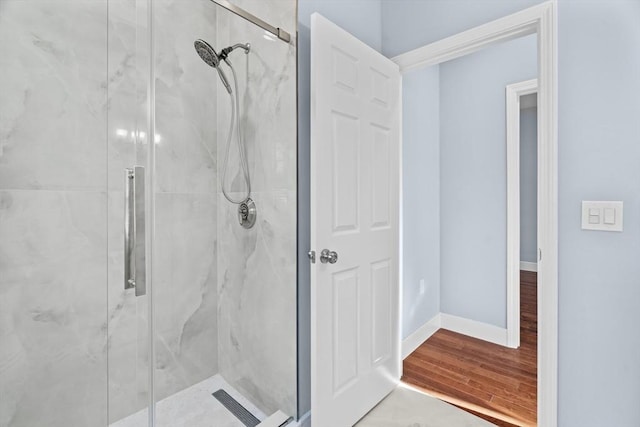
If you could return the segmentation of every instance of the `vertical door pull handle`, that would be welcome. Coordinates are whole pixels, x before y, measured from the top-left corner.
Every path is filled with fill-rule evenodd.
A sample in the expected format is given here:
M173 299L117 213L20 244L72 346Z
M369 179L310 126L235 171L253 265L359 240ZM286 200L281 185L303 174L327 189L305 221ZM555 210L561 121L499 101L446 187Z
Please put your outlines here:
M125 207L124 230L124 289L130 289L134 288L136 296L146 295L146 263L145 208L145 171L143 166L136 166L125 169Z

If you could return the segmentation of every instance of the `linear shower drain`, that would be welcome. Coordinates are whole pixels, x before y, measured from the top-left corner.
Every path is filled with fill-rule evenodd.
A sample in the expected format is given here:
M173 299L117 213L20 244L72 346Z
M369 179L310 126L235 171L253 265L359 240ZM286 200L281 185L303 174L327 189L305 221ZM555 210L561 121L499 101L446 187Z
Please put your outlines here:
M255 427L261 422L237 401L225 391L221 389L211 394L219 401L219 402L237 418L247 427Z

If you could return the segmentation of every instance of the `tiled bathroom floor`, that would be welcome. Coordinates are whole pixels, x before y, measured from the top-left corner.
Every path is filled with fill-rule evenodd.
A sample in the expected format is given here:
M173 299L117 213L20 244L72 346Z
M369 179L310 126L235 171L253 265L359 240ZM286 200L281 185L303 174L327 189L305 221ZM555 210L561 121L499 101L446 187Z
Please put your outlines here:
M168 397L156 404L156 427L245 427L242 423L211 395L214 391L223 389L260 420L265 420L265 414L253 405L225 381L219 374ZM408 426L425 427L488 427L493 425L486 421L439 400L409 386L400 385L356 425L356 427L404 427ZM141 411L109 425L112 427L147 427L147 411ZM298 423L292 422L287 427L299 427Z
M177 393L157 403L156 408L156 427L210 427L214 425L218 427L245 427L242 423L211 395L214 392L222 388L261 421L266 416L233 388L218 374L210 378ZM110 427L147 427L147 414L146 410L131 415L110 425Z
M493 424L411 387L401 384L359 422L354 427L486 427L494 427Z

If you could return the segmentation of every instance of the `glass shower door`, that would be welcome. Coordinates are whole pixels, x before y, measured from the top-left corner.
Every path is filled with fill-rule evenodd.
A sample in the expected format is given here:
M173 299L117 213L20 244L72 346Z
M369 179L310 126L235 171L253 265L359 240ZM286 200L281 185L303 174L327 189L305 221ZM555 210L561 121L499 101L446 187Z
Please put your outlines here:
M108 57L107 90L108 94L107 125L108 135L107 158L108 190L108 261L109 265L107 334L108 376L108 424L119 427L147 427L150 419L152 350L151 345L151 279L150 275L152 216L150 187L153 183L150 139L151 119L149 73L151 55L149 21L149 0L108 0Z
M0 427L70 427L105 426L133 412L147 408L150 399L149 296L135 297L135 290L125 290L125 169L148 163L148 118L147 98L149 50L146 2L105 0L36 1L6 0L0 1L0 222Z
M0 5L0 217L0 427L67 427L106 426L140 410L136 425L148 425L148 410L151 399L150 278L146 276L147 292L143 296L144 273L150 271L144 260L143 247L151 247L143 208L150 205L149 192L141 184L152 182L149 166L149 69L150 65L149 0L45 1L1 0ZM128 178L126 169L142 165L135 180ZM128 246L131 257L125 257L125 235L129 235ZM125 290L125 282L135 286Z

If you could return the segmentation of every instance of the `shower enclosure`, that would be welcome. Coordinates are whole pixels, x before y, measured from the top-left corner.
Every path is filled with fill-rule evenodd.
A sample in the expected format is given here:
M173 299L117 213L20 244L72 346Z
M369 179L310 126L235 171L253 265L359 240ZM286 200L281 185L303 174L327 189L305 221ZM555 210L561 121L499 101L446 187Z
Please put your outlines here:
M234 398L250 412L254 423L278 411L297 418L296 319L296 0L37 0L1 0L0 11L0 427L185 426L245 426L217 399ZM202 62L193 45L200 38L219 49L239 43L252 45L248 55L236 51L231 57L238 78L238 116L257 214L252 229L239 225L238 207L222 195L222 168L233 104L216 71ZM232 143L227 170L227 191L234 200L246 195L241 153Z

